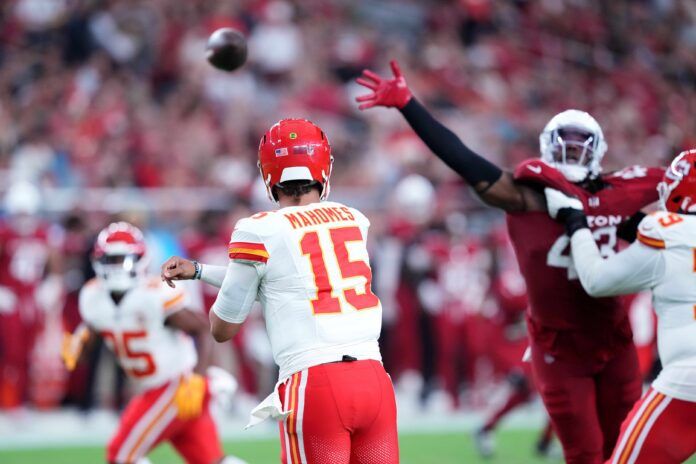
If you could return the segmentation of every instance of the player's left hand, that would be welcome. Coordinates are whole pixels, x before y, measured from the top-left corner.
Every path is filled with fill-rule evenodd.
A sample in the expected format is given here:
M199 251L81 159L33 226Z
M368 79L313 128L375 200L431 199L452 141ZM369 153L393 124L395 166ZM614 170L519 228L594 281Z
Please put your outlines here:
M372 93L357 97L356 101L360 103L359 109L362 110L378 106L402 108L411 100L412 94L401 71L397 62L393 59L390 63L394 78L390 79L384 79L372 71L367 69L363 70L362 76L356 79L357 83L371 90Z
M206 389L206 384L205 379L200 375L196 374L192 374L182 378L175 395L175 401L178 411L178 418L184 420L188 420L196 418L202 413L204 400Z
M581 212L584 210L582 202L578 199L567 195L555 189L546 187L544 191L546 199L548 212L553 219L557 219L561 210L568 209L576 210Z
M162 281L166 282L170 287L175 288L173 281L182 280L189 280L193 278L195 273L195 267L192 261L177 256L173 256L166 260L161 267L161 277Z

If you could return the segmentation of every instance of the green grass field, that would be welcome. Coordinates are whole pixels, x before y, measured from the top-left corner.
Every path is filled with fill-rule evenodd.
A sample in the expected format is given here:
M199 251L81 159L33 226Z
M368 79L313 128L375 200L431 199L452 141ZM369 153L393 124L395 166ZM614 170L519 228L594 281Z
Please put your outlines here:
M494 459L482 460L476 453L470 436L464 433L430 434L407 434L400 436L401 464L459 464L464 462L472 464L478 463L497 464L533 464L561 462L559 459L537 458L533 452L533 444L537 435L535 431L510 430L500 432L497 437L497 451ZM102 447L73 447L69 448L48 448L29 450L0 450L0 464L94 464L103 462L104 451ZM225 442L225 450L254 464L279 463L279 445L277 440L259 440L257 441ZM149 456L154 464L173 464L182 462L168 445L160 447ZM687 462L691 464L696 464L696 457Z
M405 434L400 437L401 459L402 464L450 464L487 462L485 463L525 464L559 462L536 458L532 450L536 432L530 431L503 431L497 436L498 452L494 459L484 461L477 457L470 436L464 433L430 434ZM103 462L104 451L103 447L82 447L78 448L50 448L27 450L0 450L0 464L94 464ZM279 440L260 440L258 441L225 442L225 450L254 464L279 463ZM154 464L173 464L182 462L169 446L161 446L149 456Z

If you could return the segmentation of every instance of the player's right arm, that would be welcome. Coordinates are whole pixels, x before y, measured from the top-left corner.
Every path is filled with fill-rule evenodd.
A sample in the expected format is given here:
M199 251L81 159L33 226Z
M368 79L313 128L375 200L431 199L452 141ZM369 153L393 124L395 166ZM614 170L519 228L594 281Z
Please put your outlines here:
M226 274L227 268L224 266L220 266L198 263L200 268L197 276L196 266L195 262L178 256L173 256L166 260L161 267L161 277L162 281L166 282L171 288L175 288L174 281L183 280L199 279L218 288L221 287Z
M222 266L202 265L202 273L200 279L221 289L209 314L211 335L218 342L223 342L229 340L240 330L242 322L246 319L256 298L260 279L257 269L252 264L231 260L227 267ZM170 287L175 288L174 281L195 279L195 267L192 261L175 256L170 258L161 267L161 277Z
M211 332L216 341L221 342L227 341L237 333L246 319L258 295L259 286L270 254L257 230L261 223L251 218L239 220L233 232L228 248L228 254L230 261L221 287L215 302L209 314L211 326Z
M219 293L209 314L212 334L214 339L218 342L224 342L232 338L240 329L242 324L246 319L256 299L260 282L259 272L254 265L231 261L228 266L226 274Z
M664 275L665 267L664 257L660 251L665 247L664 241L659 236L659 227L653 216L646 217L639 226L638 239L624 250L607 258L603 258L593 235L588 226L581 202L558 191L548 188L545 191L550 216L565 223L567 233L571 238L571 255L581 283L586 292L593 297L604 297L631 294L643 290L650 289L657 285Z
M384 79L370 70L363 71L363 76L356 81L373 92L357 98L361 110L376 106L395 107L399 110L415 132L431 150L435 155L467 181L481 199L487 204L511 212L534 210L544 210L543 198L530 188L515 182L512 174L504 171L469 148L450 130L434 118L412 95L396 62L392 60L391 65L394 76L392 79Z

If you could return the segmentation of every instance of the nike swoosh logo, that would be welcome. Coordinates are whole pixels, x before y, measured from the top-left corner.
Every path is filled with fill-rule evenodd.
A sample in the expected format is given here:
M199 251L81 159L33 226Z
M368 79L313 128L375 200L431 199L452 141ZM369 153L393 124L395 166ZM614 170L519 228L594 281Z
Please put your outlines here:
M526 165L528 166L526 167L531 171L536 174L540 174L542 170L541 166Z

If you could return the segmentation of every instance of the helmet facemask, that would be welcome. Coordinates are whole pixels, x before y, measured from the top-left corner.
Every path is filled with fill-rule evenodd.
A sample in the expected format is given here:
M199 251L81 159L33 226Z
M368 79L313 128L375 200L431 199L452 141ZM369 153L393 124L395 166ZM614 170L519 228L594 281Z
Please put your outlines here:
M551 119L540 136L540 148L542 160L558 169L569 182L578 183L588 179L596 178L601 173L601 162L607 147L601 129L595 120L589 114L576 110L566 110Z
M144 277L147 266L147 261L144 256L136 253L119 254L105 254L94 258L92 263L96 274L104 283L107 288L113 292L126 292L132 288Z
M102 281L106 288L113 292L126 292L135 286L141 279L145 277L148 264L148 255L142 233L139 229L126 222L111 223L98 234L92 257L92 264L98 278Z

